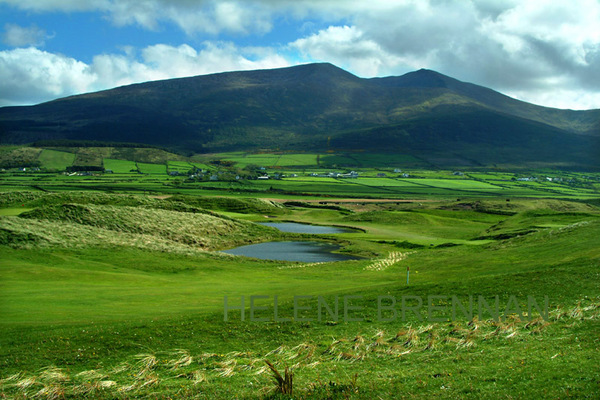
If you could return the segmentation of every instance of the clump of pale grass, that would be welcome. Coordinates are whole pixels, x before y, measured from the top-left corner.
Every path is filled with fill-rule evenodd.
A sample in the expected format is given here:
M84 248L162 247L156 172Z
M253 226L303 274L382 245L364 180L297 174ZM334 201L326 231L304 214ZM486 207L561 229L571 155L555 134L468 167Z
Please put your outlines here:
M531 329L530 334L537 334L541 333L542 330L550 324L550 323L546 321L541 317L538 317L528 322L525 326L526 329Z
M438 339L439 339L439 335L434 331L433 330L429 332L429 340L427 344L424 349L427 350L433 350L436 348Z
M505 339L512 339L516 337L519 331L512 329L509 334L505 336Z
M139 387L142 388L154 386L158 385L160 381L159 376L155 374L151 374L146 376L143 382Z
M408 331L407 329L403 329L399 331L398 331L395 336L391 339L389 340L392 342L398 341L404 337L407 333Z
M64 382L68 381L69 377L63 372L63 370L54 366L50 366L41 370L39 377L42 380L49 383Z
M214 369L218 372L218 376L223 377L229 377L235 374L235 369L237 365L237 360L232 358L233 359L229 359L222 361L224 362L216 363L218 364L220 368L219 368Z
M65 390L62 386L58 385L48 385L39 390L33 397L42 397L48 400L55 400L64 398L65 394Z
M129 385L124 385L119 388L118 391L123 392L127 392L135 390L139 386L138 382L135 382Z
M292 360L297 358L303 355L305 359L309 359L313 355L315 348L315 346L311 344L305 343L301 343L291 349L292 353L291 355L287 357L288 360Z
M342 338L343 339L336 340L334 339L333 341L323 353L324 354L333 354L335 353L338 346L343 343L348 341L346 339Z
M98 386L103 389L109 389L114 387L118 384L114 381L110 380L103 380L98 382Z
M203 382L207 382L208 381L205 371L199 370L197 370L193 372L192 381L194 385L197 385Z
M172 355L179 356L176 358L168 361L167 365L173 369L177 369L183 367L189 366L192 362L193 361L193 357L185 350L178 350Z
M6 378L4 378L0 380L0 384L5 384L3 383L15 381L19 379L23 376L23 373L21 372L14 374Z
M556 309L551 311L550 314L551 319L555 321L559 321L561 319L565 317L568 317L569 313L559 306L558 305Z
M391 356L400 357L400 356L408 354L412 352L412 349L408 349L407 351L405 346L401 344L394 344L390 346L389 346L385 352L387 354Z
M269 370L268 366L264 366L260 368L253 374L257 375L261 375L268 371Z
M475 339L475 335L470 332L470 333L461 339L459 341L456 346L458 347L456 348L467 348L472 347L476 345Z
M363 336L359 335L357 335L353 340L354 343L352 347L354 349L352 350L357 350L365 343L365 339Z
M582 319L583 317L583 310L581 306L581 305L580 301L576 306L569 311L568 316L573 319Z
M218 376L223 377L229 377L234 375L235 373L235 365L231 365L231 366L221 368L217 368L216 371L218 371Z
M264 356L267 357L274 354L279 354L283 353L286 349L286 346L282 345L269 352Z
M430 325L423 326L418 329L417 332L419 334L421 334L426 333L431 331L434 327L431 323Z
M149 354L139 354L134 357L138 360L137 365L142 370L136 375L140 376L144 375L155 367L159 363L155 355Z
M410 326L405 336L406 338L403 344L405 347L409 347L410 348L415 347L419 344L419 340L418 331L414 329Z
M75 375L76 377L89 380L95 380L102 379L108 377L108 375L104 374L97 370L86 370L88 371L83 371Z
M40 384L35 377L29 377L22 379L15 383L15 386L22 390L28 389L29 388L36 384Z
M130 365L128 363L124 362L117 366L111 369L110 369L109 373L112 374L118 374L126 371L130 369Z
M482 321L481 322L476 314L468 323L467 326L468 326L474 331L478 330L483 324Z
M371 343L367 346L367 350L373 350L379 347L385 346L387 343L383 336L377 336L375 341Z
M364 354L354 354L347 352L340 352L335 358L336 361L345 360L352 362L360 361L364 358Z

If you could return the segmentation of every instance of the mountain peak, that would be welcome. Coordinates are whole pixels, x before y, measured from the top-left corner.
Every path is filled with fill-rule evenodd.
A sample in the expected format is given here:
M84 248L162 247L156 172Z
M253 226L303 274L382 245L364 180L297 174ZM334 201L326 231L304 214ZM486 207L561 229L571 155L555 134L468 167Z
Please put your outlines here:
M297 79L325 80L332 79L347 79L356 80L360 78L330 63L309 63L280 69L280 71L284 72L292 78Z
M421 69L411 72L396 78L398 87L410 87L433 88L447 88L450 80L452 79L442 74L432 70L426 69Z

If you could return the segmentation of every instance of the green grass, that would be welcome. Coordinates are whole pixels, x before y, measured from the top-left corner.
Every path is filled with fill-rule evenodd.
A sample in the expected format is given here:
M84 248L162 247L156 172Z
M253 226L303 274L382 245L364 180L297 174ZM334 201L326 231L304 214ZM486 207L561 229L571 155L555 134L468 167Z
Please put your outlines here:
M301 176L280 181L178 183L166 175L166 165L137 163L144 175L120 173L86 177L45 174L4 173L1 178L0 211L0 398L293 398L278 392L266 359L283 375L286 367L293 373L294 398L538 398L593 397L598 390L597 333L600 328L600 249L596 244L600 229L600 201L592 188L549 182L523 185L506 172L463 171L466 176L445 178L451 171L415 170L413 179L376 178L377 168L362 169L361 178L349 180ZM362 256L361 260L312 265L224 256L218 249L266 240L304 240L308 235L281 233L249 221L291 221L358 228L356 232L316 237L341 246L341 252ZM542 302L547 295L551 308L548 322L510 315L496 322L487 311L479 318L450 321L449 295L468 303L469 296L499 299L502 310L512 295L525 311L528 295ZM401 296L419 296L426 300L429 295L444 296L435 300L441 321L427 321L427 305L417 314L401 314ZM341 318L319 317L315 297L322 296L331 306L340 295ZM377 297L396 298L396 317L388 321L378 318ZM223 322L224 295L235 305L245 298L245 321L237 309ZM341 202L335 197L406 198L407 202L362 201ZM342 300L345 295L355 296L349 315L362 321L344 321ZM274 154L283 163L306 162L312 155ZM269 296L257 300L256 316L267 318L267 322L250 321L250 296ZM313 321L294 321L294 296L314 296L299 299L299 316ZM274 321L274 296L278 296L278 317L285 320ZM586 174L565 172L564 177L583 179ZM294 206L270 200L278 198L296 202ZM107 162L125 166L125 162L105 157ZM243 154L230 154L226 157L248 158ZM407 266L410 270L410 285L406 281ZM380 163L392 165L394 157Z
M176 171L182 173L186 173L191 170L194 166L191 164L187 162L177 161L169 161L167 165L167 168L169 172Z
M137 165L139 169L140 172L144 174L165 174L167 173L166 169L166 165L162 164L158 164L144 163L138 162Z
M540 231L532 236L505 241L478 248L462 247L418 251L382 271L365 270L370 262L335 263L312 267L279 269L286 263L257 261L126 248L110 252L89 245L79 250L64 248L19 250L7 249L1 268L4 285L1 298L4 305L2 361L7 378L21 370L21 374L3 383L2 389L7 395L33 393L45 387L101 397L147 395L153 391L166 396L206 397L255 396L274 391L264 359L272 361L278 369L292 367L296 397L306 398L395 396L428 398L432 396L492 398L508 394L531 397L565 395L565 381L572 395L584 396L593 392L598 378L595 367L593 338L598 328L598 282L588 278L596 273L600 255L594 243L598 230L598 222ZM501 296L503 305L510 293L518 298L550 296L552 311L549 323L506 321L419 322L414 315L407 320L378 321L375 298L382 294L400 299L402 295L424 296L431 295L455 295L464 300L468 295ZM264 294L270 298L256 304L271 308L256 315L272 319L272 297L280 296L279 318L293 316L293 295L324 295L330 302L334 295L363 295L362 309L352 315L364 321L333 324L322 322L241 322L239 312L233 311L228 322L223 322L222 303L224 294L234 301L252 294ZM35 376L38 386L22 389L11 385ZM409 288L404 283L404 265L412 265L413 277ZM59 368L51 377L40 368L52 365ZM316 316L314 307L301 315L306 318ZM431 209L426 216L440 213ZM63 373L69 380L56 378ZM31 351L31 345L44 350Z
M103 161L105 170L111 170L115 173L124 174L134 173L138 171L137 167L135 162L131 161L105 158Z
M72 165L75 159L75 154L66 152L47 149L43 149L38 158L41 164L42 168L50 170L56 170L61 171Z

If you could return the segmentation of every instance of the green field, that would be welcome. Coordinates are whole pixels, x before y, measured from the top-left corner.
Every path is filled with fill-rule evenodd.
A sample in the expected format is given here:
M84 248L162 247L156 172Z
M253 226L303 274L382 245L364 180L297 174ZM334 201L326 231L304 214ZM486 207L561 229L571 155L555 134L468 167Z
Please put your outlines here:
M138 171L136 163L132 161L111 159L107 158L103 160L105 170L111 170L115 173L124 174L134 173Z
M600 329L600 201L598 172L465 170L459 176L445 170L409 167L406 156L381 157L375 166L373 155L318 155L320 165L329 156L341 165L345 157L359 158L358 179L307 176L311 173L347 172L341 167L317 166L317 154L257 154L227 153L190 161L170 160L164 164L103 158L103 165L115 173L65 174L11 170L1 172L0 191L0 397L21 399L238 398L325 399L428 398L594 398L600 387L598 336ZM357 260L320 263L265 260L226 255L221 250L251 243L313 240L337 245L339 253L357 256ZM297 173L280 180L195 180L167 175L167 169L188 172L192 164L220 176L233 176L246 165L265 165L268 175ZM352 232L318 235L287 233L255 223L288 221L353 228ZM407 170L411 178L398 177L389 168ZM225 169L213 160L231 160L238 163ZM537 181L516 181L520 176L538 176ZM48 153L49 160L58 160L58 154ZM225 295L229 310L224 321Z
M177 161L169 161L167 165L167 168L169 172L175 171L178 172L182 173L186 173L195 167L191 164L187 162Z
M140 172L144 174L165 174L167 173L166 169L166 165L162 164L140 163L138 161L137 165L139 169Z
M50 170L64 170L68 167L72 165L75 159L75 154L66 152L53 150L49 149L43 149L38 158L43 168Z

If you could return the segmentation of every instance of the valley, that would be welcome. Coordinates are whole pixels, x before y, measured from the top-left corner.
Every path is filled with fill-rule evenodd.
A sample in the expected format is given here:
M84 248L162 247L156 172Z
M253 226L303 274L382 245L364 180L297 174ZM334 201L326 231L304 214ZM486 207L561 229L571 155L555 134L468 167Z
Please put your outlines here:
M28 164L6 168L0 174L0 313L0 394L8 398L80 398L291 398L290 387L277 383L277 374L293 376L293 398L498 398L509 392L516 397L586 397L598 390L598 332L600 328L600 250L596 244L600 226L600 174L596 171L572 170L543 165L442 168L409 154L364 153L234 152L187 157L158 150L99 148L29 148L2 147L6 160L21 154ZM357 259L332 262L277 261L228 255L220 250L251 244L313 241L336 246L336 253ZM344 233L286 233L263 223L295 222L352 229ZM71 169L84 155L100 170ZM356 177L337 176L355 171ZM531 297L539 307L529 307Z

